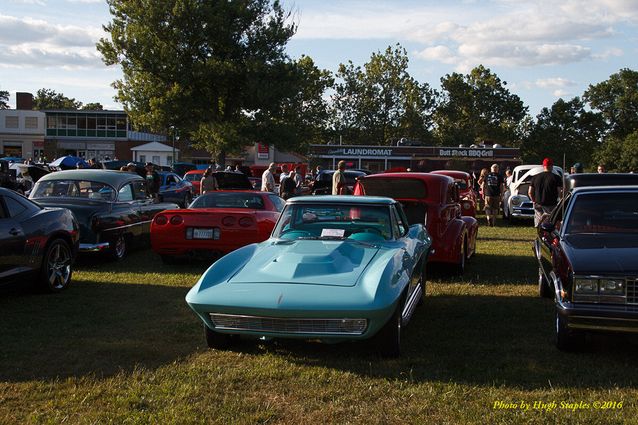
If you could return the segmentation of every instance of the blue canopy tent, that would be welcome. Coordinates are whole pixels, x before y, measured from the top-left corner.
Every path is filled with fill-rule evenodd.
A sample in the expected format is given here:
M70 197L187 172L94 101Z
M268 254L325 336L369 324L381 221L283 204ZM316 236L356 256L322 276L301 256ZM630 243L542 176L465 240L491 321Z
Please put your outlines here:
M74 156L63 156L49 163L49 167L56 167L64 169L74 169L78 167L80 163L82 168L88 168L89 164L81 158Z

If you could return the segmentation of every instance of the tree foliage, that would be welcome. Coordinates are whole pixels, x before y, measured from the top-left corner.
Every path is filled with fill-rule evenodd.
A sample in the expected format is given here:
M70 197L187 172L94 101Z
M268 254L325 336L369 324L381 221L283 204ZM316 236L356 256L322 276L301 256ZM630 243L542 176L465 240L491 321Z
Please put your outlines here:
M34 109L41 110L53 109L62 110L77 110L82 106L82 102L77 101L73 98L69 98L51 89L42 88L38 90L34 100Z
M513 94L505 87L507 83L501 80L487 68L481 64L466 75L455 73L447 75L441 79L442 97L435 114L436 132L438 139L445 145L470 144L483 141L510 146L518 146L523 134L523 126L528 109L517 95Z
M101 103L97 102L93 103L89 103L85 104L80 108L83 110L101 111L104 110L103 106Z
M295 133L286 119L291 115L289 110L303 90L300 86L300 70L309 65L304 60L294 63L285 53L285 46L296 30L295 24L290 22L291 15L283 9L279 1L257 0L226 1L222 0L108 0L113 20L104 27L111 39L101 39L97 46L107 65L121 65L124 78L113 83L118 92L116 98L127 109L133 122L158 131L174 126L211 152L234 152L256 141L291 147Z
M615 136L610 136L594 154L595 164L604 164L609 172L638 172L638 130L622 138Z
M608 80L602 82L595 85L590 85L583 95L584 100L588 102L592 108L601 111L607 122L609 131L617 140L621 139L634 132L638 127L638 72L625 68L610 76Z
M604 129L604 121L601 114L585 110L584 103L576 97L569 101L560 99L553 104L551 108L543 108L532 127L529 134L524 140L521 146L524 161L528 163L539 163L543 158L549 156L559 164L565 154L566 164L570 165L576 162L591 164L592 155L599 146Z
M8 105L9 97L9 92L0 90L0 109L9 109L9 103Z
M351 61L346 64L340 64L336 77L340 80L335 86L332 98L333 118L333 127L336 134L346 139L347 143L371 144L382 145L391 143L402 137L427 141L431 139L430 130L432 122L431 116L435 104L436 92L427 84L421 84L408 73L408 58L406 50L397 44L394 48L390 46L383 52L373 53L369 61L362 68L354 65Z

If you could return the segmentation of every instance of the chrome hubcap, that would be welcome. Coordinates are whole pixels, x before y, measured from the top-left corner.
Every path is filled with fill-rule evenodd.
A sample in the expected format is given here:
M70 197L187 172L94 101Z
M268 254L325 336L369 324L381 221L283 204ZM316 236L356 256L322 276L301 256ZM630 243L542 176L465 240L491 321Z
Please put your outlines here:
M63 244L56 244L51 251L47 263L47 277L50 286L55 289L61 289L68 283L71 272L71 256L69 251Z

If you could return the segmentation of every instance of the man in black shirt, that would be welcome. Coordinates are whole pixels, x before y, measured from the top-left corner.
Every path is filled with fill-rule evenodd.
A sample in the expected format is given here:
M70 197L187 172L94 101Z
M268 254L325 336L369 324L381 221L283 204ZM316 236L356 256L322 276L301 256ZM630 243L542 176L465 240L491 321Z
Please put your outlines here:
M147 188L149 195L153 198L154 202L159 202L159 191L161 182L160 181L160 176L155 170L154 164L150 162L145 163L146 174Z
M503 191L503 177L498 173L499 169L498 163L491 166L491 172L486 175L483 187L485 198L485 210L488 226L495 226L496 218L499 212L499 208Z
M556 206L562 191L562 179L557 175L552 172L553 168L553 161L549 158L544 158L543 163L544 171L538 174L533 177L528 191L528 195L534 206L535 216L535 226L538 227L544 214L550 214Z

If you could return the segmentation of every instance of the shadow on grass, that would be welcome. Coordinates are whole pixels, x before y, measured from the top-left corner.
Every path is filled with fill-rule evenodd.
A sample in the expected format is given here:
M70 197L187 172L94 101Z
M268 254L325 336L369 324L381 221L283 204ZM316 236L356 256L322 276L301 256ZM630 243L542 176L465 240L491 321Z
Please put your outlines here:
M462 277L455 275L451 267L443 264L428 264L428 280L445 283L470 282L485 285L498 285L502 284L525 285L535 284L537 280L537 276L538 265L537 261L533 256L530 243L529 255L503 255L480 253L474 256L467 262L465 272Z
M252 352L265 351L287 356L296 363L344 370L368 377L415 382L436 381L444 383L454 382L474 385L503 386L515 389L546 389L552 385L579 388L610 388L634 387L638 376L634 366L638 350L638 340L629 337L598 335L591 338L587 349L580 353L563 353L556 349L553 340L553 305L546 300L527 297L463 296L429 297L403 332L402 357L395 360L383 359L377 356L371 343L337 344L333 345L295 341L277 341L260 345L254 342L242 342L240 349Z
M30 291L0 297L2 348L0 355L0 381L16 381L34 379L49 379L88 375L109 376L123 370L130 371L138 365L151 368L167 364L190 354L202 345L202 333L194 315L186 305L184 298L189 288L152 285L114 284L107 282L74 282L69 289L59 294L35 294Z

